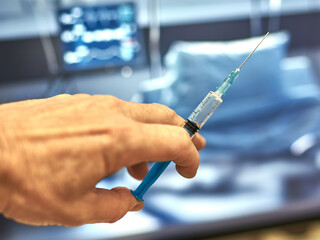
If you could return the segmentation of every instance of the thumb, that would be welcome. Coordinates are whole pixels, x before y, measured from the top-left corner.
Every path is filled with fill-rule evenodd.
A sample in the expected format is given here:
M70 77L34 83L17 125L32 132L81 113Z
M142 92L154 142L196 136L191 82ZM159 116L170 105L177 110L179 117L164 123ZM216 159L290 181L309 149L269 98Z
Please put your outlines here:
M117 221L123 217L128 211L137 211L142 209L145 203L137 201L135 197L130 193L129 189L122 187L118 187L111 190L97 188L92 191L82 198L80 203L74 205L74 209L78 220L76 220L75 224L66 224L69 225L80 225L90 223L99 223L103 222L108 223L113 223Z

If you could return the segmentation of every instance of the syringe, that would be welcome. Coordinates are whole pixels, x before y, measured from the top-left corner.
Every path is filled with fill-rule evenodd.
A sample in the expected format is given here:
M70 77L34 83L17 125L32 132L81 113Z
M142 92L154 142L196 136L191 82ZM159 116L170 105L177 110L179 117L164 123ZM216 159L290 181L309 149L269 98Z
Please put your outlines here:
M242 67L256 50L268 35L268 32L244 61L237 69L233 71L226 77L222 83L215 92L210 91L206 97L202 101L188 118L183 126L189 134L191 138L196 134L210 117L213 114L223 101L220 97L225 94L236 78L237 78ZM151 186L159 177L167 167L171 161L164 162L159 162L155 163L148 173L144 179L135 191L131 191L135 198L140 201L144 201L143 197L146 192Z

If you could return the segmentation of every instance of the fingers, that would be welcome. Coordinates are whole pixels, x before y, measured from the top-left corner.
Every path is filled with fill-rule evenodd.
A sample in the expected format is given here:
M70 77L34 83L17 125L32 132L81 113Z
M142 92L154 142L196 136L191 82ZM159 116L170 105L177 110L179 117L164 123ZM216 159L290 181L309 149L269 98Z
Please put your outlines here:
M130 175L134 178L138 180L143 180L148 172L149 168L148 169L148 164L145 162L141 163L140 163L127 168ZM204 148L204 147L206 143L205 139L200 135L198 133L192 140L194 144L198 151ZM183 170L178 168L177 170L179 171L183 171Z
M145 162L130 166L132 167L128 167L128 171L131 176L138 180L143 180L146 175L148 172L148 164ZM198 133L192 140L194 144L198 151L204 148L204 147L206 143L205 139L200 135ZM185 170L181 169L177 168L178 171L183 171Z
M15 102L8 103L4 104L1 104L0 108L2 109L0 110L5 110L7 108L13 108L13 107L17 108L21 108L30 107L39 104L47 102L48 100L63 99L71 95L66 94L62 94L46 99L34 99L26 100Z
M72 95L68 94L58 94L60 95L56 95L52 97L46 99L51 100L60 99L64 99L72 97Z
M56 100L65 99L74 100L78 101L86 99L94 99L95 102L102 104L103 108L106 108L104 112L108 110L112 109L116 111L120 111L125 116L136 121L146 123L155 123L172 125L181 126L185 123L185 120L175 113L175 111L164 105L155 103L151 104L146 104L127 102L111 96L105 96L101 95L91 96L84 94L79 94L71 96L66 94L62 94L48 99L49 100ZM197 134L193 137L193 142L199 151L205 146L205 140Z
M128 171L130 175L138 180L143 180L146 175L147 174L149 169L148 168L148 164L145 162L144 162L128 167Z
M197 149L199 151L203 149L206 145L206 141L204 137L197 133L196 133L193 138L192 141Z
M183 118L176 114L175 111L164 105L155 103L151 104L142 104L127 102L125 102L121 107L122 110L125 115L137 121L147 123L156 123L173 125L182 126L185 122Z
M164 105L155 103L151 104L140 104L128 102L124 102L121 108L126 116L137 121L147 123L155 123L172 125L181 126L185 123L184 119L175 113L175 111L168 107ZM199 134L195 134L194 139L193 137L193 142L198 150L203 149L206 144L205 139L201 136Z
M67 221L65 221L63 225L68 226L75 226L90 223L112 223L117 221L123 217L128 211L137 211L142 209L145 203L137 201L127 188L119 187L111 190L99 189L95 189L80 200L72 205L72 209L68 214L69 216Z
M134 138L129 136L126 139L127 153L129 157L124 160L127 161L131 161L124 164L130 166L143 162L150 161L165 161L172 160L179 166L177 169L180 174L185 177L190 178L195 177L199 163L199 155L196 148L192 142L188 133L183 128L169 125L153 124L140 124L130 133L135 136Z

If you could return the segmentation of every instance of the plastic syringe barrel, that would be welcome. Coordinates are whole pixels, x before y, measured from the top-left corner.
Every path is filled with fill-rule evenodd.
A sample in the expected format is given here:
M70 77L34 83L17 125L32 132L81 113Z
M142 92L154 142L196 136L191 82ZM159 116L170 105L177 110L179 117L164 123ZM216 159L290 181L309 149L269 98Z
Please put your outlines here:
M135 191L130 190L131 192L137 200L141 201L145 201L143 199L143 196L145 193L151 186L159 177L167 167L170 163L172 161L167 161L165 162L159 162L155 163L141 183L137 188Z
M140 201L144 201L143 196L146 192L153 184L159 177L164 171L172 161L168 161L164 162L159 162L155 163L146 176L134 192L131 189L131 193L135 196L134 197ZM196 124L188 120L187 120L183 127L186 129L190 136L191 138L199 129Z

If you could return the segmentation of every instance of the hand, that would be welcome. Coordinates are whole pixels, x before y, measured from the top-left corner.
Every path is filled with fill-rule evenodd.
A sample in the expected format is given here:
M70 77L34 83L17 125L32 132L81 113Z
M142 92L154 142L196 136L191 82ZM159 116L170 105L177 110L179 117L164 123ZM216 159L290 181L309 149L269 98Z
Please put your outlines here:
M22 223L37 225L55 225L74 226L87 223L106 222L114 222L120 219L129 211L141 210L143 203L137 201L132 195L127 188L119 187L109 190L94 187L99 181L124 167L128 167L129 173L137 179L143 179L148 170L147 161L164 161L173 160L176 164L177 171L184 177L191 178L196 174L199 162L198 150L205 146L205 140L198 134L191 140L188 134L181 126L184 122L174 111L160 104L141 104L126 102L110 96L66 95L60 95L49 99L31 100L0 105L0 211L7 217Z

